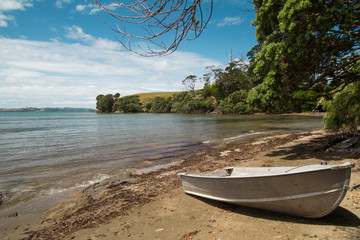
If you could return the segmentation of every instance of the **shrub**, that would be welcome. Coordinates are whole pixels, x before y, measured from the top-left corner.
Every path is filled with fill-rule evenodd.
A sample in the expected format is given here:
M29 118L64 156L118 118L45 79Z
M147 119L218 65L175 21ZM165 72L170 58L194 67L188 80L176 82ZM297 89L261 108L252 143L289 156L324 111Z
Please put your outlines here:
M155 97L154 99L150 101L151 106L150 110L151 112L160 113L169 113L171 109L171 97L170 97L166 99L163 97Z
M115 103L113 109L115 110L121 111L125 113L132 112L141 112L142 110L142 106L140 102L139 97L138 95L134 95L132 96L126 96L118 99Z
M360 82L356 82L347 86L344 90L339 93L335 95L332 101L328 101L324 103L325 109L328 111L324 118L325 128L329 129L347 131L356 131L360 125Z

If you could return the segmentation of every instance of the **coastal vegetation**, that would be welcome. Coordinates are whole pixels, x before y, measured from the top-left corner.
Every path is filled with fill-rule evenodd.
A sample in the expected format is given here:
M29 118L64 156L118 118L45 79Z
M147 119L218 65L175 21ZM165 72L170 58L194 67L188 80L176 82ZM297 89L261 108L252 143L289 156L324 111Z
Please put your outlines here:
M359 95L360 69L360 4L355 1L349 1L341 0L337 1L269 0L253 0L256 18L252 23L256 30L256 37L258 44L251 49L247 55L248 60L240 59L231 62L223 69L208 67L202 77L198 77L190 73L183 81L189 91L175 94L170 97L156 97L144 104L134 98L130 102L132 111L199 113L215 112L230 114L302 112L313 111L326 111L325 128L350 131L357 130L360 125L360 100ZM207 22L204 18L198 19L197 11L201 11L201 5L208 3L195 1L181 4L193 4L192 8L184 9L193 9L192 13L176 20L177 24L191 18L194 25L177 29L181 36L192 32L199 33L205 28ZM126 100L103 98L110 104L107 109L103 103L97 107L99 112L126 111L119 107L111 109L110 105ZM183 38L164 50L160 54L167 54L175 50ZM195 83L200 81L204 83L204 88L194 90ZM165 28L164 33L168 32L167 25L160 21L159 25ZM155 12L148 19L155 19L159 13ZM144 21L144 27L151 27L151 23ZM158 54L150 50L149 55ZM166 2L153 7L162 9L160 5ZM133 4L125 7L131 8Z

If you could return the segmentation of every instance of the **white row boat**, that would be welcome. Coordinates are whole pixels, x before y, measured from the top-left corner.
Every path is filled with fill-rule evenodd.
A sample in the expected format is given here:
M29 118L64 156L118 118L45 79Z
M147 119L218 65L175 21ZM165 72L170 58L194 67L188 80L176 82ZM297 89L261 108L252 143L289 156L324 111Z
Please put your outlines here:
M353 162L349 162L339 165L333 165L325 163L312 164L294 167L230 167L222 169L206 174L201 174L179 173L185 193L214 200L250 207L279 212L295 216L310 218L318 218L327 215L336 209L344 198L346 193L349 188L351 168L355 166Z

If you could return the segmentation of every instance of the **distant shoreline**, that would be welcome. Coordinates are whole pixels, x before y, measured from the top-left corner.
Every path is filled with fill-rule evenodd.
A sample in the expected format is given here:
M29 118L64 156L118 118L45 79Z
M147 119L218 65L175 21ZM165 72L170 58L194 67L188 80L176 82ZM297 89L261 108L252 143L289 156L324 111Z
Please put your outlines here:
M53 111L62 112L96 112L96 110L88 108L71 108L67 107L63 108L39 108L27 107L25 108L0 108L0 112L55 112Z

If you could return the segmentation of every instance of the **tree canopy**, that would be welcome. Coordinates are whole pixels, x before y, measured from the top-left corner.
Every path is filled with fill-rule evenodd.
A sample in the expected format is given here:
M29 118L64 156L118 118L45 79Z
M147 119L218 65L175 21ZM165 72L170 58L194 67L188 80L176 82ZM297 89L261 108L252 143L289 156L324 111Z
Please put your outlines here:
M114 103L115 102L114 97L112 94L108 94L104 96L104 95L101 94L96 97L97 102L96 107L97 108L99 112L109 113L113 111L113 107Z
M256 12L256 19L252 22L256 28L256 37L259 43L254 50L257 54L252 54L253 71L258 78L263 80L262 84L266 87L265 95L269 96L275 104L287 105L287 102L296 100L296 96L301 96L300 92L311 92L313 99L323 96L327 97L342 89L347 85L355 81L359 81L360 73L355 69L360 63L359 49L360 39L360 6L356 1L334 0L330 1L316 0L312 1L306 0L253 0ZM302 96L300 100L309 101Z
M331 129L345 131L356 131L360 123L360 82L356 82L348 85L342 92L337 93L332 101L325 103L327 114L324 119L326 128Z
M324 99L331 100L335 93L343 91L349 85L360 80L360 73L359 69L360 61L360 5L357 1L335 0L328 1L318 0L253 0L256 12L256 19L252 22L256 29L256 36L258 43L248 55L251 59L253 74L262 82L254 88L250 94L252 98L252 102L262 109L279 110L297 109L299 111L310 102L316 106L315 102ZM338 110L338 107L330 107L331 102L327 102L327 110L332 111ZM333 104L337 104L345 95L339 94ZM337 114L330 114L326 119L330 123L330 118Z

